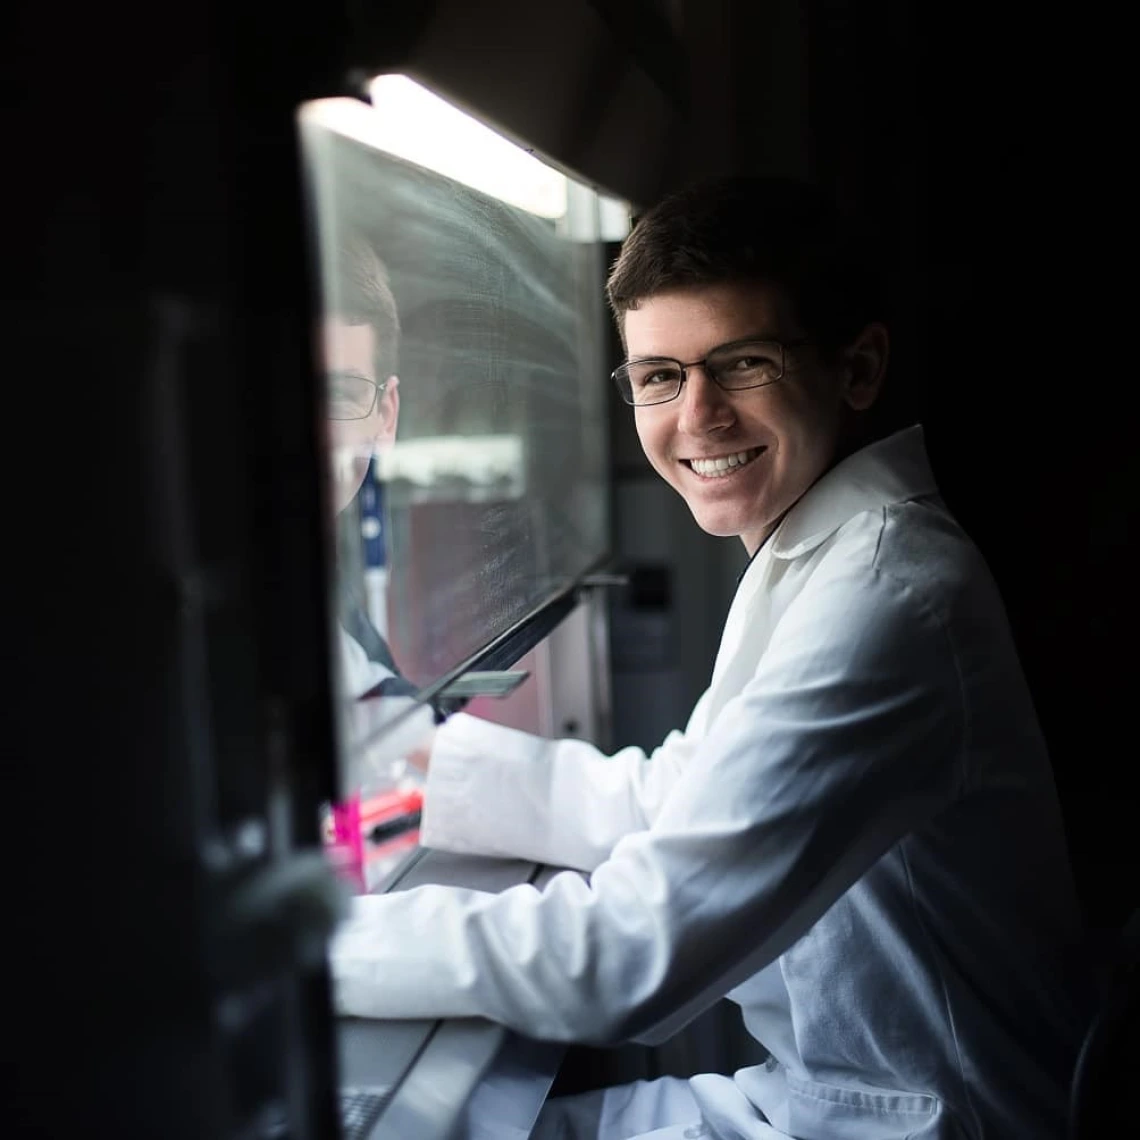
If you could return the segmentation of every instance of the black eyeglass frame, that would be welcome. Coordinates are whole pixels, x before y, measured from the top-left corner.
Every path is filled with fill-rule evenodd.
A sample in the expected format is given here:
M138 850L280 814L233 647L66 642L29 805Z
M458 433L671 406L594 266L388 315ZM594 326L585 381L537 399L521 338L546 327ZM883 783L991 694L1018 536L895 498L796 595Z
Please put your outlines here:
M339 416L331 414L331 402L326 400L326 415L329 420L335 422L355 422L366 419L371 416L376 408L380 395L385 391L388 385L388 380L377 381L355 372L337 372L337 376L372 385L374 391L366 412L351 416Z
M764 387L781 381L787 373L787 350L803 347L811 343L810 338L800 338L792 340L779 340L762 336L750 336L716 346L703 358L686 363L674 358L662 356L639 357L624 362L611 372L611 378L615 383L624 402L632 407L653 407L669 402L679 397L687 380L687 373L690 368L700 366L721 390L731 393ZM728 349L750 344L759 344L778 347L780 351L780 372L775 378L759 382L729 387L722 383L715 369L709 369L708 359ZM675 365L681 374L675 393L662 399L637 403L632 398L632 391L626 376L624 384L622 375L630 366L655 363Z

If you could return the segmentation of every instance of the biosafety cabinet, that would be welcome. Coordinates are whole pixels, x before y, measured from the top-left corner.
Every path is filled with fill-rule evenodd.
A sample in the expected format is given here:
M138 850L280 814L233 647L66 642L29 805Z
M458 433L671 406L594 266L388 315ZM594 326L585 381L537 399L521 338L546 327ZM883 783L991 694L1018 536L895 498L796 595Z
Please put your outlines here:
M365 1119L401 1138L451 1132L479 1077L501 1051L502 1034L433 1026L379 1043L379 1066L357 1074L341 1065L322 952L345 889L378 889L424 867L415 850L415 793L393 741L417 718L465 708L536 731L605 739L610 724L604 591L613 582L607 376L613 347L602 294L608 246L624 237L634 196L652 192L676 112L670 94L624 49L618 21L590 5L352 5L295 12L257 3L154 11L21 13L11 142L21 157L11 268L21 283L13 374L56 376L9 405L13 419L46 414L22 527L29 640L18 643L26 694L11 702L22 744L16 798L50 830L15 898L28 938L15 948L20 1098L7 1115L47 1136L97 1128L121 1136L331 1137ZM421 1080L447 1095L439 1120L407 1124L397 1093ZM507 84L471 102L470 79L493 75ZM652 10L653 27L669 41L667 16ZM92 835L92 867L75 851ZM346 1082L371 1092L349 1103ZM536 869L487 870L525 879ZM602 84L586 63L605 62Z

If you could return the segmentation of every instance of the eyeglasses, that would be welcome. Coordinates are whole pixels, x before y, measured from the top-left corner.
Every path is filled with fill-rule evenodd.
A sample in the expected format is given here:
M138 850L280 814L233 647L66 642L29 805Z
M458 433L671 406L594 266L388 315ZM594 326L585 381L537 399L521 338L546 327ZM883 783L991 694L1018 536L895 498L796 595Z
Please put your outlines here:
M759 339L746 339L717 346L703 359L687 363L668 357L642 358L626 362L613 371L612 376L624 401L632 406L646 406L667 402L679 396L689 368L700 366L721 389L731 392L760 387L777 382L785 376L786 350L808 344L806 339L783 342Z
M357 373L339 371L326 374L326 413L329 420L346 421L365 419L371 414L375 407L380 393L386 389L387 382L376 382Z

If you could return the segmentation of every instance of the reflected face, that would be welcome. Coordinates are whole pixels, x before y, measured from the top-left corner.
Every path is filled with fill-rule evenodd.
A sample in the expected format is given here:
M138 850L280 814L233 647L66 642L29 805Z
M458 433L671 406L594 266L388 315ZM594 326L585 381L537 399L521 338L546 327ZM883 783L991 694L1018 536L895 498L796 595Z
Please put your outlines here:
M785 513L833 462L850 404L841 367L826 367L812 345L787 350L783 379L763 387L725 393L699 366L689 368L680 394L671 402L634 409L636 427L645 454L656 471L684 498L699 526L714 536L739 536L752 555ZM792 342L804 336L779 290L761 284L728 284L684 289L655 295L624 315L628 359L661 355L686 362L703 359L713 348L750 337Z
M387 386L376 397L368 414L360 419L328 419L327 428L335 511L339 513L350 503L361 487L374 451L390 443L395 436L398 411L397 376L384 377ZM354 398L361 409L368 406L367 399L360 403L356 391L375 392L361 384L361 379L376 383L375 368L376 332L370 324L352 325L334 317L324 320L322 340L323 365L329 388L330 402Z

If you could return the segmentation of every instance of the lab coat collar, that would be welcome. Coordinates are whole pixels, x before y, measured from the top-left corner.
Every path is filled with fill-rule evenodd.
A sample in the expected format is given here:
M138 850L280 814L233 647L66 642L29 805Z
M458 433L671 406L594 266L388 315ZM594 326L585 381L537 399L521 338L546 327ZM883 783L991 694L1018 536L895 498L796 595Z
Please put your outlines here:
M921 425L913 425L865 447L845 458L816 482L789 511L772 537L772 557L791 560L811 552L854 516L864 511L879 509L887 505L937 493L937 487L927 457Z

